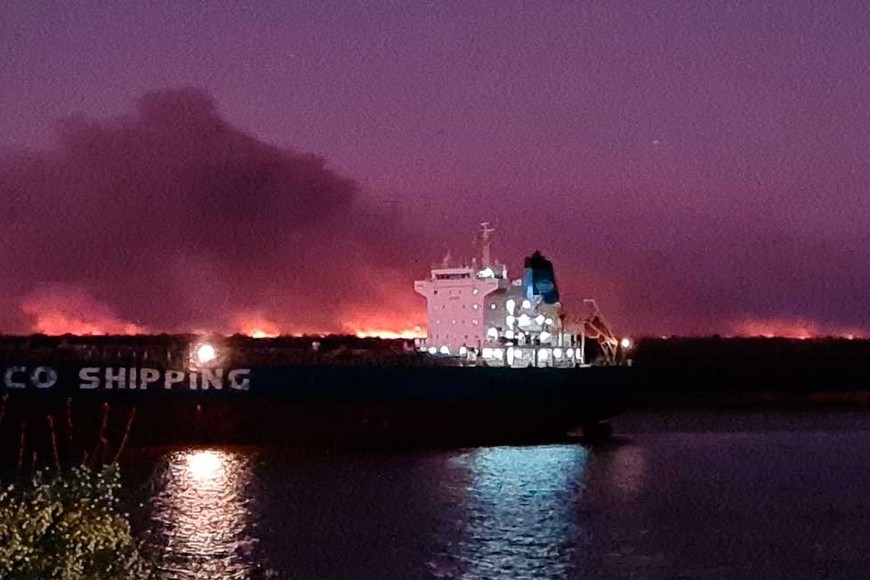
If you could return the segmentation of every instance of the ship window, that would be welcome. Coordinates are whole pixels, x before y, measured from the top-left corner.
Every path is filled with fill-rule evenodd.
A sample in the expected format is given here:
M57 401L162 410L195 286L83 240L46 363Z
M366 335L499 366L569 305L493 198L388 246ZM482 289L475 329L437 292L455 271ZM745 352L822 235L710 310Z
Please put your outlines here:
M475 310L478 310L479 309L479 305L477 304L473 304L472 308Z
M478 288L474 288L472 291L472 294L477 295L479 293L479 289Z
M479 321L475 319L476 320L472 320L472 324L474 325L478 325L479 323Z
M491 309L495 310L496 308L496 304L494 303L491 304Z

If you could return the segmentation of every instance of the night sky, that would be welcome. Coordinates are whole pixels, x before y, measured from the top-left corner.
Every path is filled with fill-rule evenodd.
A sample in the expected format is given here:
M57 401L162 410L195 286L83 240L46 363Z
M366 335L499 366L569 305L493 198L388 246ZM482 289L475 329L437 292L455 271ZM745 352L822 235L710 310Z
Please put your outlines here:
M455 258L474 255L470 242L481 220L495 224L494 254L518 273L524 255L538 249L553 260L566 307L576 312L583 298L594 296L619 332L657 334L868 334L870 321L870 8L866 2L771 1L431 2L405 1L325 2L113 2L6 0L0 11L0 332L176 331L273 332L407 330L424 323L424 302L411 288L448 249Z

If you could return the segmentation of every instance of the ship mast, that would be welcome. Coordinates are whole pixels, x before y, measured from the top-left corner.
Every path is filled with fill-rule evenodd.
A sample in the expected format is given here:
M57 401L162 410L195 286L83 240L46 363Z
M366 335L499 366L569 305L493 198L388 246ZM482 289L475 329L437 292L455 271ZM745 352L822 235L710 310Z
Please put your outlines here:
M489 222L482 222L480 236L481 241L482 265L483 270L491 266L491 243L490 234L496 231L495 229L489 227Z

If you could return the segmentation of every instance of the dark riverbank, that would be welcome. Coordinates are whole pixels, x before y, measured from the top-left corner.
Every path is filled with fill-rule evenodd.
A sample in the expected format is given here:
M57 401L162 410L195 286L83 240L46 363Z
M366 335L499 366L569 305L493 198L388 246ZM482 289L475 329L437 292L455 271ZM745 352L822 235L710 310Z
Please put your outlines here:
M710 408L733 407L792 407L854 405L864 406L870 404L870 340L852 340L833 338L805 340L774 338L647 338L640 340L630 356L636 372L631 407L642 408L704 407Z

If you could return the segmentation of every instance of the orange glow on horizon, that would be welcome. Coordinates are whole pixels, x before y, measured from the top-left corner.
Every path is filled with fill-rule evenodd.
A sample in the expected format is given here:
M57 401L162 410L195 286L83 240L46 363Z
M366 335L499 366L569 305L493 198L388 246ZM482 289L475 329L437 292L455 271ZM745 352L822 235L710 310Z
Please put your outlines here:
M120 335L134 335L146 333L144 328L135 324L119 322L105 322L87 321L69 317L55 313L37 315L32 330L36 333L48 335L62 335L67 334L83 336Z
M340 332L362 338L407 339L422 338L426 336L425 323L425 300L414 292L405 272L387 269L370 273L371 293L364 298L343 308L340 314L341 327Z
M773 338L786 338L803 340L826 337L834 337L852 339L859 337L867 337L870 333L862 329L850 328L840 328L824 327L815 321L803 318L797 317L793 318L747 318L731 324L731 332L737 336Z
M281 335L281 331L277 323L272 320L261 312L242 312L233 316L233 324L234 332L248 336L252 338L274 338Z
M425 333L420 326L415 326L414 328L401 330L371 329L356 330L353 334L359 338L371 338L394 339L406 339L425 338Z
M58 285L37 291L24 298L20 307L23 313L31 319L31 332L49 335L132 335L145 333L149 330L141 325L119 318L111 307L93 298L83 290L73 287Z

